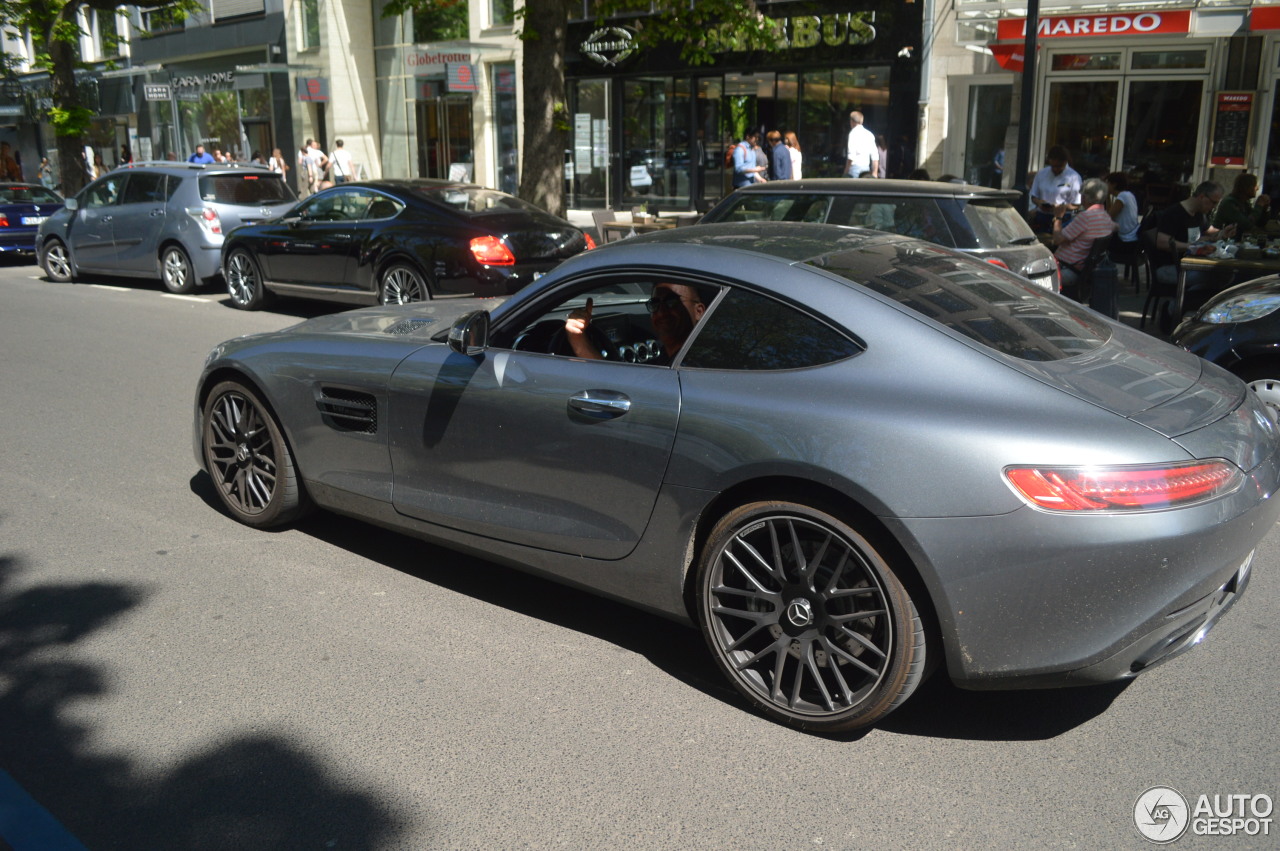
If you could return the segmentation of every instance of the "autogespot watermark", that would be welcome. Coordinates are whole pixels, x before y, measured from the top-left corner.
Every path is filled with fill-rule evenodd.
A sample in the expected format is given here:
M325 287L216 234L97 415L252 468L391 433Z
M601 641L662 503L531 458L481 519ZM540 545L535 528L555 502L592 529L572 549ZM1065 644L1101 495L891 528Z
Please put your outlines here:
M1271 836L1273 801L1268 794L1201 794L1192 803L1174 788L1158 785L1143 792L1135 802L1133 816L1136 827L1144 838L1159 844L1174 842L1189 831L1196 836Z

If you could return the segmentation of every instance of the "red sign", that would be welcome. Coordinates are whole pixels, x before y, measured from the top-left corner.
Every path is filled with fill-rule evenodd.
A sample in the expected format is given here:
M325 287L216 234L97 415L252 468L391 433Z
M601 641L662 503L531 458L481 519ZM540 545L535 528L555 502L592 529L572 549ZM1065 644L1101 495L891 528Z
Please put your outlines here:
M1250 13L1249 30L1254 31L1260 31L1280 29L1280 6L1258 6L1251 9Z
M990 44L989 47L998 65L1005 70L1013 72L1020 72L1024 71L1025 55L1024 44Z
M1084 15L1040 17L1037 29L1037 38L1120 36L1190 33L1191 10L1167 10ZM997 39L1002 41L1009 40L1025 40L1026 18L1007 18L997 21Z
M1213 138L1210 162L1216 166L1245 166L1247 157L1254 100L1254 93L1246 91L1216 92Z

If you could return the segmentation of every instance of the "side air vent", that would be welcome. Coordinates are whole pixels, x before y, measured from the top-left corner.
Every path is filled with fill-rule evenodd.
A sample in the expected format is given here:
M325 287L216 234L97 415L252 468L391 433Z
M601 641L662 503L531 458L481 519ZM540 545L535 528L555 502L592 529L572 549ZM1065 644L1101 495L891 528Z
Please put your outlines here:
M397 323L385 329L384 333L395 335L407 335L435 322L435 318L418 318L416 319L407 319Z
M366 393L331 387L322 387L317 402L323 421L331 427L339 431L372 434L377 433L377 403L375 397Z

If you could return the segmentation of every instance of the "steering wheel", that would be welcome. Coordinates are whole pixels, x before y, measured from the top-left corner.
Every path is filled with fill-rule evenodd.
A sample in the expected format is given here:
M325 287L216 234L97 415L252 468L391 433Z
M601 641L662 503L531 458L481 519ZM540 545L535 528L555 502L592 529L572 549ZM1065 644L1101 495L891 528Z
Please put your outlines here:
M603 358L615 360L618 358L616 348L606 335L594 325L586 325L585 335L589 343L600 352ZM566 356L576 356L563 325L552 336L548 344L547 353Z

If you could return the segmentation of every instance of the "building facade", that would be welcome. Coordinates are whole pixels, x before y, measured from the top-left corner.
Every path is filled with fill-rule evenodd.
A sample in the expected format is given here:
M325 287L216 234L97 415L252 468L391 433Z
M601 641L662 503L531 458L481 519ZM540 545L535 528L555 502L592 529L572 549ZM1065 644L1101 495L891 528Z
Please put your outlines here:
M711 65L691 65L682 59L678 44L648 51L635 46L635 19L596 20L590 0L584 0L570 25L567 62L568 98L572 120L570 149L564 161L568 206L583 209L651 204L664 209L706 208L732 189L732 169L726 154L749 128L763 134L771 129L798 134L805 177L838 176L844 168L850 111L864 112L867 129L884 138L890 175L906 175L915 161L922 7L914 3L870 2L851 12L849 3L812 3L760 2L761 9L778 22L784 45L776 51L744 51L727 32L712 30L707 37L717 58Z
M1030 135L1031 172L1043 166L1046 148L1061 143L1071 152L1074 167L1087 176L1122 170L1152 202L1183 196L1199 181L1213 178L1227 185L1244 169L1261 176L1267 192L1280 191L1280 117L1275 92L1280 70L1280 7L1246 2L1214 3L1120 4L1109 11L1081 3L1045 5L1039 12ZM934 46L925 71L934 106L922 122L921 160L932 171L951 171L977 183L993 182L992 158L996 150L1005 149L1004 187L1019 185L1014 166L1020 119L1026 24L1026 7L983 0L961 0L954 5L937 5Z

